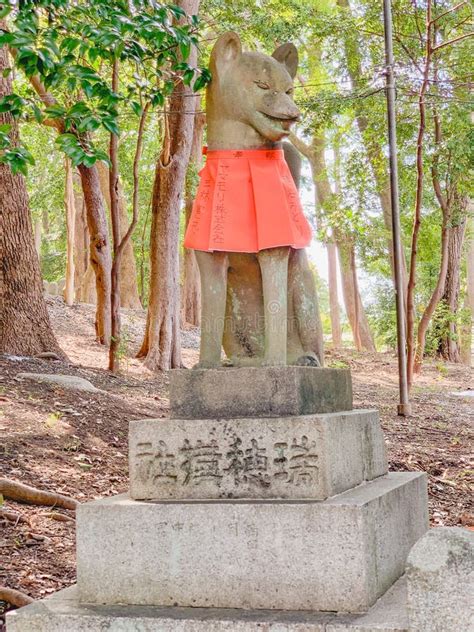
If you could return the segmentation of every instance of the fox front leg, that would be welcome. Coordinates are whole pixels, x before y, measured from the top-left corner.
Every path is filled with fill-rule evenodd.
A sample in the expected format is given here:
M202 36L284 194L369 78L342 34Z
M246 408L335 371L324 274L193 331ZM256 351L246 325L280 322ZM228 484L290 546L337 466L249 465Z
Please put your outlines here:
M201 279L201 331L199 368L213 368L221 366L221 353L226 304L228 257L226 253L220 252L212 252L195 251Z
M287 361L287 300L289 247L280 247L259 251L258 256L262 278L265 326L264 364L268 366L286 365Z

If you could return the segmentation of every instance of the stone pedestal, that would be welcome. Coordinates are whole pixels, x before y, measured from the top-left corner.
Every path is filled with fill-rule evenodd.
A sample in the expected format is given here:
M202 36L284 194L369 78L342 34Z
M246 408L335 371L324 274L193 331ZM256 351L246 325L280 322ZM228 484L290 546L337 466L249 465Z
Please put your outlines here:
M419 473L393 473L322 502L305 501L234 500L145 502L132 500L125 496L97 501L80 506L77 513L77 542L78 588L81 601L88 603L151 605L194 607L362 612L367 610L403 572L408 551L427 528L425 476Z
M408 552L428 528L426 480L422 473L387 473L387 461L378 416L375 411L353 411L349 371L302 367L175 371L171 372L171 419L135 421L130 426L130 494L88 503L77 508L78 588L8 616L8 632L68 632L75 630L217 632L252 632L263 629L273 632L406 631L406 612L392 607L391 587L402 574Z
M8 632L297 632L409 632L406 608L406 591L403 578L386 592L367 613L360 615L338 615L334 613L299 611L164 607L157 606L103 605L92 605L80 603L76 587L71 587L7 615Z
M230 498L312 499L323 500L387 473L388 469L385 446L377 412L361 410L342 413L288 417L217 420L133 420L130 425L129 448L130 496L135 499L207 499Z
M289 366L285 367L259 367L186 370L175 370L171 372L170 383L170 417L178 419L196 419L248 417L277 417L335 412L352 410L352 386L350 370L308 367Z

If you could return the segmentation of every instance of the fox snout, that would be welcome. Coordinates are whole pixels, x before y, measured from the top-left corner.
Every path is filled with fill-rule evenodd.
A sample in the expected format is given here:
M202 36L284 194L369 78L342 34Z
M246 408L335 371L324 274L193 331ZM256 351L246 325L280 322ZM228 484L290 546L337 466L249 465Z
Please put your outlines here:
M283 127L286 129L289 129L291 125L299 121L301 117L301 115L298 109L294 107L294 110L288 113L287 116L282 116L281 118Z
M280 94L273 100L264 104L264 106L261 110L262 113L269 117L286 123L290 125L296 122L300 119L300 112L297 107L289 96L285 94Z
M277 115L277 119L278 118L283 121L288 121L293 123L299 121L301 116L299 110L295 109L291 111L287 111L281 114Z

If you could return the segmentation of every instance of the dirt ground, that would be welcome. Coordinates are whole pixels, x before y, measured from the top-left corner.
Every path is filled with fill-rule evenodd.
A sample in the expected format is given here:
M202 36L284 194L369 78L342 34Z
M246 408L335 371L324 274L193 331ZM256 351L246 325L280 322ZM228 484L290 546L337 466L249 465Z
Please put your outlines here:
M69 363L53 360L0 356L0 475L39 488L71 496L81 502L122 492L127 489L127 444L128 422L132 419L166 417L168 406L168 380L166 374L152 374L133 355L140 343L145 323L145 313L124 309L124 330L127 340L123 353L123 374L116 378L106 371L107 352L93 340L93 306L81 305L66 307L60 297L49 297L48 303L52 320L59 342L69 358ZM378 408L387 442L391 470L426 471L429 478L429 510L432 525L461 525L474 528L473 489L473 440L474 398L455 396L453 392L474 389L474 371L458 365L428 362L413 388L413 414L410 418L397 417L396 410L398 393L396 357L392 354L361 354L349 350L342 352L328 352L327 366L351 366L356 408ZM25 521L0 520L0 585L19 590L37 599L75 582L74 520L59 520L57 514L73 517L73 511L25 505L6 500L2 507L20 514ZM34 383L17 377L20 372L58 373L85 377L103 392L97 393L71 391L58 386ZM183 331L183 361L190 368L197 359L199 331L190 328ZM0 601L0 631L2 606Z

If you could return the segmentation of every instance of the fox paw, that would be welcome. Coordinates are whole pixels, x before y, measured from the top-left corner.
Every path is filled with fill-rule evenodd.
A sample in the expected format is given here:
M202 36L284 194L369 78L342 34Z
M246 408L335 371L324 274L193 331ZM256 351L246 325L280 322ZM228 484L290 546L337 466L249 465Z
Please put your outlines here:
M299 366L320 367L321 365L320 361L317 355L313 352L309 352L299 357L295 364Z

